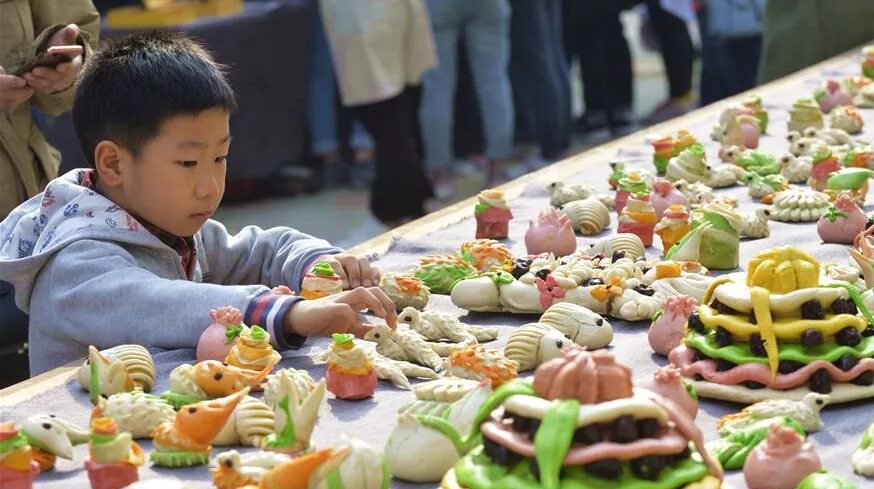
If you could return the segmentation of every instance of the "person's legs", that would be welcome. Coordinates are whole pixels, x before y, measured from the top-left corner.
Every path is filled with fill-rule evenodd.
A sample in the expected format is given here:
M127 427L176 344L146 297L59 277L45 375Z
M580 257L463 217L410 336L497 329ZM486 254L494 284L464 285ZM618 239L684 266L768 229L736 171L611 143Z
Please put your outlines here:
M658 0L647 0L646 3L654 31L659 40L660 48L670 88L670 97L674 99L686 96L692 91L692 74L694 51L689 31L684 21L663 9Z
M371 210L378 219L390 225L402 220L419 217L425 214L424 201L433 195L423 170L416 146L414 103L409 90L387 100L354 107L354 111L374 139L376 150L377 174L371 189Z
M477 0L475 17L467 24L465 31L465 41L469 62L482 116L486 145L486 155L491 161L509 159L513 151L512 139L514 118L512 93L507 72L509 60L509 32L510 12L507 0Z
M307 121L311 142L312 153L320 157L332 154L339 157L339 147L337 131L336 85L331 55L320 16L316 15L313 31L313 50L310 69L309 84L307 102Z
M590 13L583 22L581 31L578 35L580 40L578 48L581 52L580 60L584 83L585 118L581 118L580 127L584 131L602 128L615 119L622 119L621 115L630 113L632 101L632 74L630 50L624 34L618 8L603 8Z
M541 148L544 158L553 159L558 157L570 146L570 133L572 113L572 105L570 85L570 73L569 64L563 48L562 22L561 17L562 12L561 0L545 0L550 30L550 41L549 45L552 55L553 78L557 84L556 100L553 131L549 134L553 137Z
M449 197L453 192L449 172L451 164L454 159L452 135L454 118L453 103L457 80L457 55L460 26L459 10L463 6L454 0L428 0L428 6L439 64L422 76L422 98L418 113L422 134L425 157L425 164L439 197L444 198Z

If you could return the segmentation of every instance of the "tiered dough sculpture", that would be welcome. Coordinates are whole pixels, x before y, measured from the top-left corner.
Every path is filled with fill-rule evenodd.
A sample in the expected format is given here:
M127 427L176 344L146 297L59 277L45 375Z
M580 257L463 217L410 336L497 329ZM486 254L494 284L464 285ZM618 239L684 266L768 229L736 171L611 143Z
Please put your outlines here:
M508 236L508 229L509 221L514 217L505 199L504 193L499 190L484 190L479 194L477 203L474 210L474 214L476 221L476 233L475 237L478 239L506 239Z
M243 369L260 372L266 369L269 373L272 369L282 358L280 354L274 350L270 343L270 334L260 327L256 325L251 327L244 327L238 336L234 345L225 360L227 364Z
M39 464L34 458L32 449L26 437L13 422L2 422L0 426L0 481L3 481L3 489L31 489L33 485L33 480L40 471Z
M353 400L358 400L371 397L376 389L377 381L377 374L363 348L355 344L354 335L334 333L332 344L325 357L328 364L327 378L327 389L340 399Z
M341 293L343 290L342 279L334 270L330 263L326 262L318 262L313 267L303 278L301 286L301 297L308 299L317 299Z
M789 119L787 123L787 131L802 131L809 127L820 129L824 126L823 115L818 104L814 100L809 98L796 100L789 112Z
M697 144L695 137L688 131L683 129L676 134L658 138L652 141L652 145L654 150L653 163L656 169L658 175L664 175L668 166L670 159L676 157L685 150L691 146Z
M734 274L720 277L711 284L696 314L690 316L684 344L670 352L669 359L690 380L693 384L700 395L737 402L752 402L764 399L800 399L808 392L830 393L832 402L845 402L874 396L874 328L868 327L874 320L854 287L846 283L832 281L826 285L821 285L819 262L792 245L760 252L749 263L746 274Z
M144 453L138 444L133 441L131 434L119 430L112 418L104 417L96 417L91 422L91 432L89 442L89 452L90 456L85 465L92 489L121 489L138 480L137 467L144 463Z

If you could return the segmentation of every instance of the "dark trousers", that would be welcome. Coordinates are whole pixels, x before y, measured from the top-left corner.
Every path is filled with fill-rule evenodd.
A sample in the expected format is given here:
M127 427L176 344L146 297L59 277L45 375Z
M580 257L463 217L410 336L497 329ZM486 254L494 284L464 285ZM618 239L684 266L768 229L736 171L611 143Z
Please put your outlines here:
M652 26L658 39L665 69L669 83L670 98L680 97L689 93L692 87L692 74L694 55L694 49L688 29L684 21L664 10L660 5L658 0L646 0Z
M28 316L19 309L14 302L14 290L11 284L0 280L0 363L3 367L0 371L0 389L14 383L27 379L29 375L28 353L26 347L28 336Z
M545 157L551 158L559 155L569 147L571 110L571 104L568 63L562 49L561 18L561 0L511 0L512 13L511 26L511 55L509 68L516 114L516 130L517 140L537 143Z
M376 164L376 176L371 188L371 210L376 217L382 221L394 221L402 219L422 217L425 213L424 201L434 195L424 172L421 156L421 145L418 138L418 88L408 88L400 94L384 101L354 107L354 113L364 125L374 141Z
M752 88L756 86L762 42L762 35L734 36L730 37L709 35L705 30L701 35L701 61L700 104L703 106ZM707 26L709 21L707 8L703 8L698 11L699 26Z

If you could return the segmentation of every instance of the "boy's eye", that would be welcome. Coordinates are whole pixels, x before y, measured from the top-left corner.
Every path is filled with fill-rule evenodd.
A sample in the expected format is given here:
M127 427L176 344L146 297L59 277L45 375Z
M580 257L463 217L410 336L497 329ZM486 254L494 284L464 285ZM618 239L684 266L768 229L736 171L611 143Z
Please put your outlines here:
M220 164L227 163L227 156L220 156L215 159L215 162Z
M196 166L198 161L194 160L185 160L183 161L179 161L178 163L182 166L186 168L192 168Z

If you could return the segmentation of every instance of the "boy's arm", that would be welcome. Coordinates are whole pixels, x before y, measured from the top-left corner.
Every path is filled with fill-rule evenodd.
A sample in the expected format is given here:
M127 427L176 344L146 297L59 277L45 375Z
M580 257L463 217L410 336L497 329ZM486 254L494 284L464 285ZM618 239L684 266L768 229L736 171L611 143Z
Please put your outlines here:
M286 337L283 333L283 318L300 298L274 294L264 286L225 286L162 278L140 267L128 251L115 243L92 240L81 240L69 245L57 253L41 272L34 287L30 303L31 324L37 339L41 334L59 337L84 345L91 344L102 347L133 343L171 349L195 347L201 334L210 322L208 313L211 309L226 305L234 306L243 311L245 324L259 324L267 329L279 350L300 346L304 339L298 336Z
M211 276L210 282L224 284L261 284L273 287L280 285L285 285L299 292L303 276L319 257L341 253L343 250L332 245L326 241L286 227L280 227L263 230L254 226L248 226L234 236L229 235L224 225L216 221L210 220L202 227L200 234L203 249L198 251L205 253Z
M51 36L60 29L71 23L77 24L81 31L78 42L83 48L82 60L85 61L97 47L100 28L100 17L91 0L30 0L34 30L38 35L34 42L31 53L34 58L47 49L46 44ZM50 94L35 89L32 100L35 106L44 112L51 115L59 115L69 110L72 105L75 90L72 86L59 92Z

